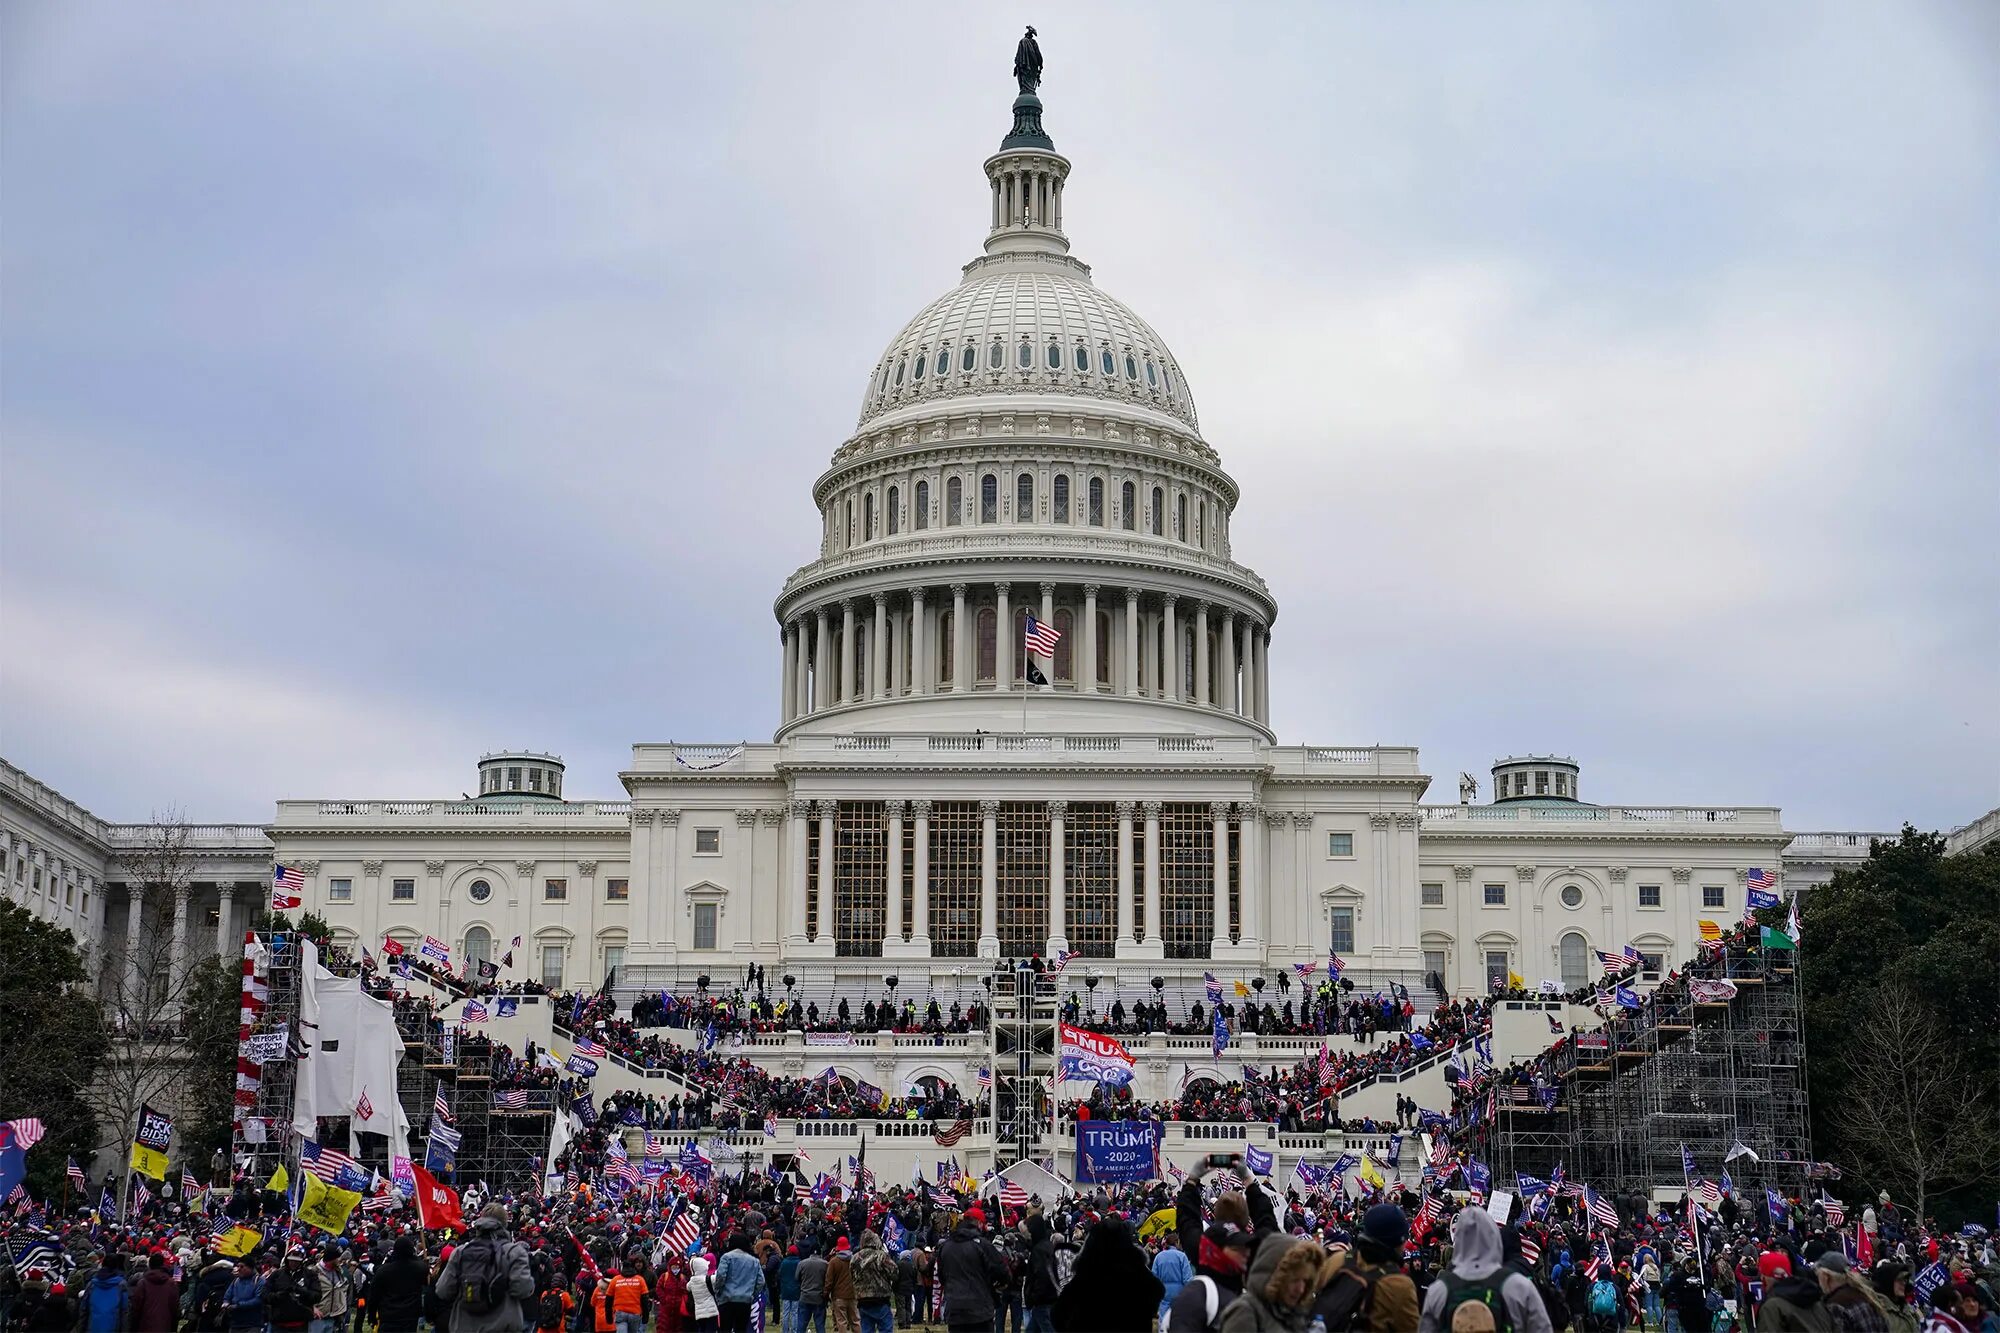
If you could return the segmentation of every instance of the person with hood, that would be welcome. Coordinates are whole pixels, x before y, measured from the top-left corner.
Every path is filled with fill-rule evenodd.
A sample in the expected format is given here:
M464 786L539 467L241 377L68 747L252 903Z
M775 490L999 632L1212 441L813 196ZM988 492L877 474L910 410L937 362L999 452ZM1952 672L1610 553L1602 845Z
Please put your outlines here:
M1269 1197L1261 1187L1243 1193L1228 1191L1217 1196L1211 1208L1208 1228L1204 1231L1200 1181L1212 1167L1206 1161L1190 1172L1176 1195L1176 1232L1182 1249L1192 1261L1195 1275L1171 1302L1165 1333L1199 1333L1213 1326L1225 1307L1239 1296L1255 1246L1263 1237L1276 1233L1276 1218Z
M1266 1237L1256 1248L1244 1282L1242 1295L1223 1312L1219 1325L1221 1333L1302 1333L1313 1316L1313 1297L1325 1253L1317 1243L1282 1233Z
M435 1282L434 1295L450 1304L449 1333L511 1333L525 1326L523 1303L533 1292L534 1282L527 1246L508 1234L506 1206L491 1201L481 1208L468 1236L454 1248ZM481 1297L468 1301L467 1288L476 1284L487 1288Z
M320 1295L313 1306L312 1333L343 1333L349 1321L353 1304L354 1284L339 1247L330 1243L323 1247L322 1261L315 1274L321 1288Z
M80 1297L83 1333L125 1333L128 1327L130 1295L123 1269L123 1255L114 1253L104 1255L98 1270L85 1285Z
M656 1333L683 1333L689 1319L690 1295L683 1264L679 1257L670 1257L662 1267L655 1285ZM785 1333L796 1333L796 1328L787 1329Z
M1332 1254L1319 1270L1313 1313L1333 1329L1355 1328L1368 1333L1416 1333L1418 1326L1418 1294L1413 1280L1403 1272L1402 1259L1409 1226L1407 1217L1399 1205L1384 1203L1369 1208L1362 1218L1353 1249Z
M897 1281L897 1265L886 1249L879 1234L871 1230L863 1229L852 1262L852 1283L861 1333L894 1333L895 1323L894 1299Z
M795 1327L788 1333L805 1333L809 1327L813 1333L826 1333L826 1304L825 1281L828 1265L810 1238L802 1238L799 1245L801 1256L796 1272L798 1295L798 1312Z
M286 1249L280 1266L266 1278L263 1290L265 1324L276 1333L300 1333L308 1326L320 1289L316 1275L305 1263L306 1256L303 1246L294 1243Z
M1029 1246L1023 1283L1023 1300L1025 1308L1025 1333L1050 1333L1050 1310L1059 1295L1052 1225L1039 1210L1033 1210L1024 1220Z
M1419 1321L1419 1333L1443 1333L1452 1326L1456 1306L1474 1300L1488 1307L1497 1328L1518 1333L1553 1333L1548 1313L1530 1277L1503 1265L1503 1242L1497 1222L1483 1209L1467 1208L1458 1213L1450 1229L1452 1252L1449 1266L1425 1293Z
M1891 1333L1918 1333L1922 1320L1917 1310L1911 1305L1909 1297L1909 1271L1905 1266L1892 1259L1884 1259L1871 1267L1864 1289L1884 1316Z
M1755 1325L1759 1333L1831 1333L1833 1322L1830 1312L1824 1304L1819 1284L1810 1278L1793 1275L1790 1257L1782 1251L1770 1250L1758 1257L1757 1270L1763 1282L1763 1297Z
M130 1295L130 1328L136 1333L174 1333L179 1311L179 1284L167 1270L165 1253L155 1251L150 1257L146 1271L133 1285Z
M752 1307L759 1291L764 1285L763 1267L752 1251L751 1239L747 1233L737 1232L730 1237L728 1249L720 1256L714 1275L714 1290L718 1307L719 1325L724 1333L747 1333Z
M1161 1302L1162 1284L1150 1269L1127 1221L1114 1217L1097 1223L1087 1234L1068 1283L1062 1288L1047 1316L1057 1333L1149 1333Z
M1151 1270L1162 1285L1162 1297L1157 1313L1159 1328L1164 1329L1168 1326L1171 1304L1194 1275L1192 1263L1181 1248L1177 1233L1169 1231L1162 1237L1160 1249L1152 1261Z
M944 1321L952 1333L991 1333L995 1308L994 1291L1008 1280L1007 1264L981 1230L985 1217L977 1207L967 1210L945 1241L938 1246L936 1257L936 1279L941 1289Z
M698 1254L690 1257L688 1282L692 1320L690 1326L695 1333L715 1333L719 1326L719 1308L714 1296L708 1259Z
M228 1258L216 1258L200 1270L194 1282L189 1301L192 1328L212 1333L224 1327L222 1303L228 1287L234 1276L234 1266Z
M396 1238L387 1258L378 1264L363 1293L366 1310L370 1319L378 1322L380 1333L416 1333L424 1308L424 1298L429 1282L428 1267L419 1256L413 1239L407 1235Z
M1691 1256L1666 1280L1663 1294L1668 1308L1678 1320L1681 1333L1711 1333L1712 1317L1707 1303L1708 1293L1700 1277L1700 1264Z
M16 1326L30 1333L71 1333L77 1322L79 1313L78 1304L62 1281L49 1281L47 1277L32 1274L24 1283L21 1304L16 1307L11 1316Z
M799 1270L804 1243L801 1238L787 1249L777 1265L773 1308L780 1312L779 1333L799 1333Z

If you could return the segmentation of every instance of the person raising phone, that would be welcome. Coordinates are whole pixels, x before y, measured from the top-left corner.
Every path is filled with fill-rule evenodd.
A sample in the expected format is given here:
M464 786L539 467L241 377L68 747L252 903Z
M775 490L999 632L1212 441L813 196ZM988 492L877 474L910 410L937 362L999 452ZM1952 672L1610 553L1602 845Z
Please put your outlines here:
M1194 1263L1195 1275L1172 1302L1163 1333L1205 1333L1218 1327L1223 1311L1241 1295L1244 1278L1258 1243L1277 1232L1276 1215L1268 1195L1260 1188L1226 1191L1215 1198L1204 1226L1201 1181L1211 1170L1232 1169L1243 1179L1249 1179L1239 1154L1211 1154L1189 1174L1176 1198L1176 1230L1182 1249Z

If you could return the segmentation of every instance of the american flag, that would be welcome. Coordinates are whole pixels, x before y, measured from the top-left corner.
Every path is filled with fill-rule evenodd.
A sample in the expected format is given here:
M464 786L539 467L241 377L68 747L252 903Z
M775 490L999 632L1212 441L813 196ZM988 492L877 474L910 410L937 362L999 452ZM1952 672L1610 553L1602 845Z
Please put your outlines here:
M993 1083L993 1075L991 1069L983 1066L978 1072L977 1083L981 1092L990 1091Z
M603 1045L583 1036L574 1042L574 1053L591 1058L604 1058L607 1054L607 1050Z
M24 1150L30 1149L44 1137L46 1131L43 1123L39 1118L28 1117L7 1121L7 1126L12 1130L14 1145Z
M528 1105L528 1095L526 1090L504 1090L496 1093L494 1103L501 1110L526 1110Z
M67 1162L67 1174L70 1180L80 1190L84 1189L87 1184L85 1173L72 1156Z
M1051 658L1062 635L1052 625L1040 621L1031 613L1026 616L1025 624L1024 643L1027 652Z
M434 1111L439 1119L448 1124L455 1120L441 1086L435 1092Z
M142 1179L134 1182L131 1200L135 1212L142 1212L153 1203L154 1196Z
M1609 1228L1616 1229L1619 1223L1617 1211L1610 1200L1599 1194L1587 1185L1584 1189L1584 1197L1587 1209L1594 1220Z
M1771 891L1775 889L1775 877L1770 871L1760 868L1752 868L1746 870L1746 885L1749 889Z
M375 1212L391 1210L399 1206L401 1200L398 1195L385 1190L365 1198L360 1206L364 1212Z
M1845 1214L1843 1202L1829 1195L1822 1194L1821 1203L1829 1225L1837 1228L1843 1226L1845 1222Z
M1019 1208L1027 1206L1029 1202L1029 1194L1026 1188L1013 1180L1004 1182L999 1192L999 1199L1004 1206Z
M1077 952L1072 950L1058 950L1051 960L1049 970L1050 975L1060 975L1070 962L1077 956Z
M1598 1237L1590 1256L1584 1261L1582 1268L1585 1276L1594 1280L1603 1272L1608 1274L1611 1269L1611 1257L1608 1246L1602 1237Z
M1212 972L1204 972L1204 979L1205 991L1208 1000L1212 1003L1219 1003L1222 997L1221 983Z
M1703 1180L1696 1183L1695 1194L1701 1205L1711 1210L1719 1208L1722 1192L1720 1187L1715 1181Z
M955 1196L947 1189L940 1185L933 1185L930 1191L930 1197L934 1207L949 1210L955 1210L958 1206L958 1202Z
M337 1183L338 1174L344 1169L364 1177L368 1174L352 1157L335 1149L323 1146L311 1140L304 1140L300 1149L300 1166L306 1172L328 1183Z
M356 1104L355 1113L357 1118L363 1120L373 1119L374 1109L365 1088L361 1092Z
M274 867L271 906L272 911L286 911L302 906L304 885L302 873L295 867L279 864Z
M1603 967L1608 971L1616 971L1621 970L1627 965L1629 961L1624 954L1598 950L1596 953Z
M1328 963L1329 976L1337 982L1341 977L1348 964L1335 953L1330 953Z
M695 1245L699 1238L699 1208L680 1200L662 1233L672 1253L685 1253Z
M465 1004L462 1016L462 1022L469 1024L485 1023L489 1017L489 1013L485 1006L479 1000L470 1000Z
M965 1137L971 1131L973 1122L970 1118L960 1118L947 1127L940 1122L934 1127L933 1133L934 1141L941 1146L953 1146Z
M1318 964L1316 962L1296 963L1292 964L1293 970L1301 976L1309 976L1317 970Z
M1436 1195L1427 1195L1418 1215L1422 1219L1434 1224L1441 1219L1443 1211L1442 1199Z

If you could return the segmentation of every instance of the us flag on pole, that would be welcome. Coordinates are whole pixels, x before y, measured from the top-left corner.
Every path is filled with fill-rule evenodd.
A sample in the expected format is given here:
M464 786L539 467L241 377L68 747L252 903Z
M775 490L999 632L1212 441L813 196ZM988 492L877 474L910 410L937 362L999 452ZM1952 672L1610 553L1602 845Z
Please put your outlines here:
M80 1191L87 1185L85 1173L72 1156L67 1163L67 1175Z
M939 1123L933 1130L934 1141L941 1146L952 1146L964 1138L972 1129L972 1120L968 1118L960 1118L948 1126Z
M1029 653L1051 658L1062 635L1051 625L1038 619L1030 612L1025 619L1024 646Z
M435 1093L434 1110L439 1119L450 1125L455 1120L441 1087Z
M374 1114L374 1108L364 1088L360 1094L355 1107L356 1117L362 1120L372 1119Z
M1775 890L1775 882L1773 874L1768 870L1760 868L1749 868L1746 873L1746 886L1751 889L1767 891Z
M303 900L303 875L297 868L280 864L274 867L271 906L271 911L288 911L300 907Z

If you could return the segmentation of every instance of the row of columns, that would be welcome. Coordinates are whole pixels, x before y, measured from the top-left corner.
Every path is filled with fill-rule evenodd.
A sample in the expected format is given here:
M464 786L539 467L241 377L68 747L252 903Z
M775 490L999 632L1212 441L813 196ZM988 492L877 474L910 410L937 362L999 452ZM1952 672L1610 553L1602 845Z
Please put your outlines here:
M976 646L968 605L969 583L949 584L952 670L948 681L931 658L939 640L943 595L919 586L900 594L876 592L865 605L859 598L845 598L804 611L788 619L782 628L784 719L790 721L844 703L970 691L975 688ZM1165 650L1154 655L1143 681L1138 647L1145 634L1139 588L1124 588L1123 658L1107 687L1099 684L1098 616L1101 585L1082 584L1083 604L1076 618L1075 687L1079 692L1158 697L1218 709L1269 726L1268 627L1225 606L1211 635L1213 604L1193 599L1193 691L1186 698L1183 683L1188 673L1179 626L1181 599L1171 593L1158 597L1159 637ZM995 692L1027 688L1016 682L1012 583L992 584L995 613ZM870 612L865 680L858 679L856 627ZM1056 583L1039 583L1039 620L1054 623ZM1221 656L1220 671L1211 673L1211 636Z
M1162 958L1160 801L1117 801L1116 957ZM884 957L928 957L933 949L929 928L929 853L931 800L886 802L887 832ZM798 800L791 803L791 854L788 933L793 950L833 952L835 823L839 802ZM1213 844L1211 957L1222 957L1236 944L1230 938L1228 835L1232 812L1242 820L1238 862L1240 913L1238 940L1245 945L1261 937L1262 825L1258 808L1248 803L1213 802L1210 806ZM1048 932L1043 952L1049 957L1069 948L1066 913L1066 800L1047 801L1049 825ZM978 956L999 957L997 852L999 799L979 801L982 819ZM901 934L904 896L902 846L906 818L915 820L911 937ZM1132 849L1135 826L1142 829L1144 934L1140 935L1133 883ZM808 821L818 820L818 866L810 866ZM816 888L816 932L807 935L807 900Z
M215 953L224 959L241 953L241 929L235 919L243 914L232 910L232 903L254 903L262 890L261 885L218 884L213 887L217 897L217 920L214 935ZM145 913L146 896L142 885L127 886L124 957L122 961L124 996L138 996L145 979L139 974L142 957L140 945ZM171 977L178 978L185 972L192 903L197 890L195 885L176 885L172 890L168 965Z

